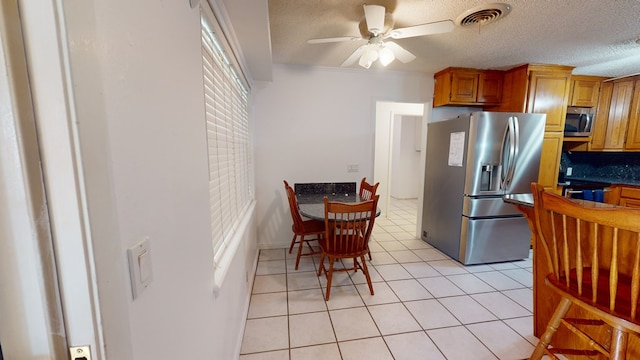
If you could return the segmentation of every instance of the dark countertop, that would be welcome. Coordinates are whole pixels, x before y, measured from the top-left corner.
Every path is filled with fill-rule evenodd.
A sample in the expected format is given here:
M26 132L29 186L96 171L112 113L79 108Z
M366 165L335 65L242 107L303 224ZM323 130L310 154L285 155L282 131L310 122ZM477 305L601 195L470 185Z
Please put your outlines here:
M584 185L595 184L604 186L619 185L636 186L640 186L640 182L633 180L620 180L601 178L565 178L564 182L559 182L557 186L565 186Z
M503 197L503 201L511 204L516 205L533 208L534 206L533 195L530 193L525 193L523 194L512 194L504 195Z
M503 201L514 205L521 206L529 208L534 208L533 194L527 193L525 194L511 194L503 196ZM580 199L568 198L573 202L577 203L583 207L596 208L610 208L621 207L618 205L612 204L592 201Z

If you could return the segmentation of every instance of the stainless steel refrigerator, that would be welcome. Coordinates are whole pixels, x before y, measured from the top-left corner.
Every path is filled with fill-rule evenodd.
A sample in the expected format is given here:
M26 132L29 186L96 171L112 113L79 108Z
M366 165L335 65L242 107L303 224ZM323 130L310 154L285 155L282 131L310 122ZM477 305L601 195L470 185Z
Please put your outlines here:
M531 233L526 219L511 205L504 202L501 197L506 194L531 193L531 182L537 181L546 114L507 113L503 112L475 112L452 119L428 124L423 218L422 223L422 239L448 255L466 265L517 260L527 258L529 254Z

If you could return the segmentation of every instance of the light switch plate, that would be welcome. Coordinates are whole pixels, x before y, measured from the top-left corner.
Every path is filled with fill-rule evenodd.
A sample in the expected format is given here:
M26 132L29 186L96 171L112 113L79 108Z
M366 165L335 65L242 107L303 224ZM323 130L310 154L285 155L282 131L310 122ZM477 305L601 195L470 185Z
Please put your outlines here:
M132 292L133 299L136 299L144 289L148 287L153 278L150 246L148 237L145 237L144 239L131 247L127 251Z

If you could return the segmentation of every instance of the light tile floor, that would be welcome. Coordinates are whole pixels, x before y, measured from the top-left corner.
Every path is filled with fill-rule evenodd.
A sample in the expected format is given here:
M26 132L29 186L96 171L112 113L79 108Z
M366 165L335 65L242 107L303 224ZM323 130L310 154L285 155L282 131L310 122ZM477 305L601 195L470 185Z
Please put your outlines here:
M334 274L330 301L324 301L326 278L315 274L320 257L303 257L298 270L294 270L295 254L288 254L287 249L261 250L240 356L242 360L300 360L421 359L440 360L528 359L537 340L532 334L532 259L496 264L464 266L415 237L417 200L392 200L388 218L377 218L370 247L374 259L368 263L376 295L371 296L362 272Z

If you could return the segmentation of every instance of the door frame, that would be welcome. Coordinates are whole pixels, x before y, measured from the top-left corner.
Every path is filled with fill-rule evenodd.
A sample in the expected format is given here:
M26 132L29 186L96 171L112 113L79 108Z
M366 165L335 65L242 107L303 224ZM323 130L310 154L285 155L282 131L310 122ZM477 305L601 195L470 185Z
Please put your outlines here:
M90 346L92 359L105 359L97 286L87 210L73 99L73 93L62 1L7 0L1 2L0 21L2 28L2 51L7 62L0 64L7 86L1 89L8 95L0 98L3 129L14 129L15 146L2 146L3 156L9 159L2 164L15 164L16 171L0 175L0 190L10 193L21 191L22 207L29 210L23 212L21 221L16 221L15 214L0 217L0 224L9 226L13 233L34 234L32 250L19 253L2 253L0 259L23 263L27 256L33 265L32 273L40 287L34 284L32 290L14 294L14 300L38 308L47 325L46 334L26 333L27 341L15 344L3 342L5 353L25 359L43 358L43 353L33 354L34 344L51 353L46 358L69 358L69 346ZM4 196L0 196L0 208L13 208L17 203ZM15 329L12 324L0 323L0 337ZM45 307L34 302L34 295L47 294L43 300ZM29 327L28 320L17 317L15 325ZM25 281L17 274L11 274L14 278L6 279L8 283ZM49 351L41 343L44 335L48 338ZM1 302L0 314L11 310Z
M374 163L374 181L380 183L378 190L378 194L380 194L381 216L387 217L387 210L390 206L390 198L392 162L393 136L394 121L402 121L396 119L396 115L417 116L422 117L422 139L424 139L421 145L420 166L419 171L420 177L418 187L418 202L416 228L415 234L418 238L421 230L424 184L424 178L426 154L426 134L428 121L431 116L432 102L420 103L408 103L381 101L377 101L375 111L376 117L375 140Z

